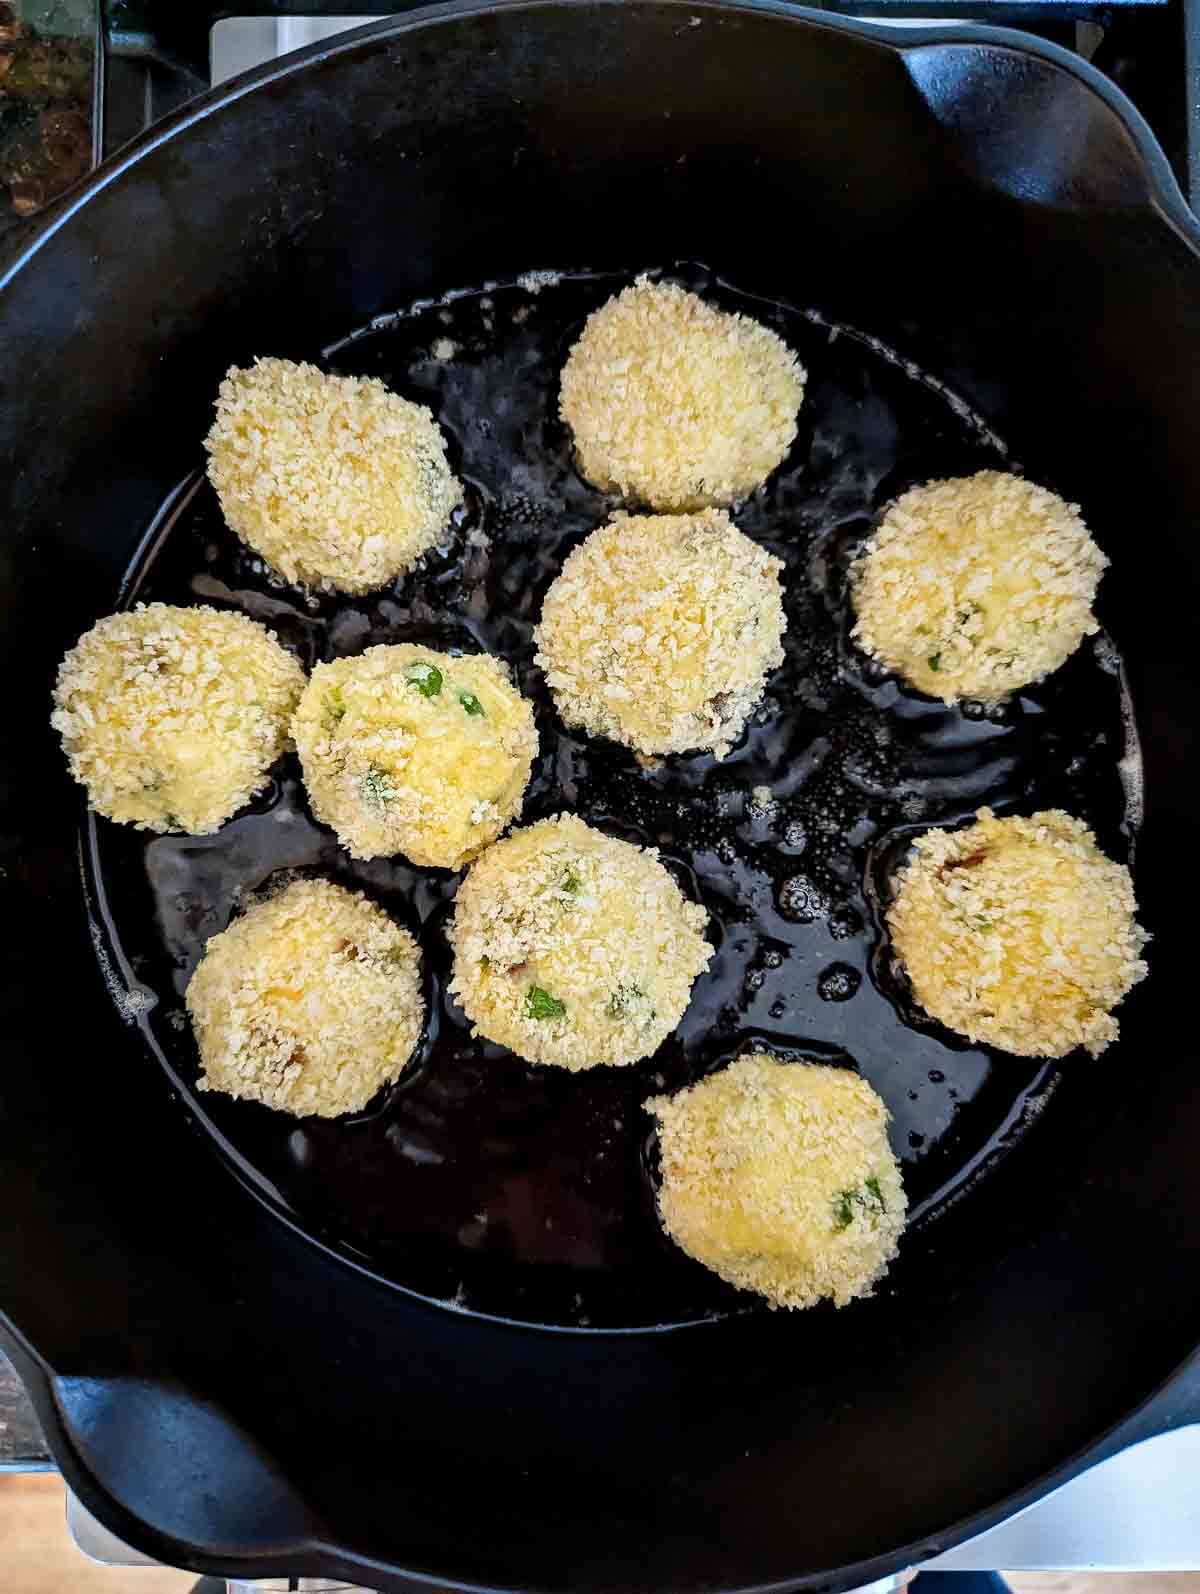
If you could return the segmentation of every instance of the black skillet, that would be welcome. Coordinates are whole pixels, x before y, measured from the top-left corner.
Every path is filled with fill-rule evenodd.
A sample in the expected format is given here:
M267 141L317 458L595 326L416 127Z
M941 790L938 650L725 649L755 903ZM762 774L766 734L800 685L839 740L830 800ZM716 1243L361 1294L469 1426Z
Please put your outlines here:
M261 72L181 112L58 208L11 271L0 303L8 750L4 763L7 1057L0 1073L0 1294L13 1348L71 1486L116 1531L171 1563L251 1575L326 1571L397 1589L418 1576L482 1587L700 1589L862 1582L983 1528L1101 1453L1196 1414L1196 1376L1178 1373L1200 1339L1200 1088L1190 1051L1191 761L1200 316L1197 230L1137 115L1099 76L1047 45L987 30L893 36L782 7L637 4L433 8ZM562 1081L470 1045L442 991L439 920L453 880L380 865L356 878L424 930L435 1022L414 1078L351 1125L295 1125L192 1094L195 1066L177 1004L190 965L242 886L281 866L348 873L281 766L279 787L212 842L152 841L84 820L44 718L56 658L95 616L138 596L233 602L268 619L309 658L415 633L506 652L537 696L526 628L559 557L608 507L576 478L553 414L553 363L590 306L639 266L655 266L779 324L811 369L809 404L794 454L741 522L789 560L789 660L730 763L683 759L655 772L565 735L541 703L542 754L528 817L569 805L616 832L652 841L712 910L719 955L678 1036L657 1059L614 1079ZM680 1258L657 1236L639 1100L719 1064L747 1041L858 1064L888 1098L917 1216L889 1285L873 1302L793 1318L762 1312ZM1135 858L1154 974L1123 1008L1120 1045L1049 1070L967 1049L911 1012L876 932L890 868L916 824L960 819L984 798L1015 812L1054 802L1086 814L1111 852ZM224 366L257 351L322 358L334 369L377 372L440 409L470 491L466 519L420 578L361 605L309 604L239 555L193 478L212 393ZM844 564L883 500L912 479L1002 462L1079 499L1114 564L1102 594L1106 640L994 719L943 711L867 671L846 636ZM1123 658L1141 733L1145 804L1124 699ZM205 1143L215 1138L262 1203L249 1199ZM570 269L566 283L513 285L537 267ZM761 784L783 799L764 815L747 798ZM374 321L455 288L476 293Z

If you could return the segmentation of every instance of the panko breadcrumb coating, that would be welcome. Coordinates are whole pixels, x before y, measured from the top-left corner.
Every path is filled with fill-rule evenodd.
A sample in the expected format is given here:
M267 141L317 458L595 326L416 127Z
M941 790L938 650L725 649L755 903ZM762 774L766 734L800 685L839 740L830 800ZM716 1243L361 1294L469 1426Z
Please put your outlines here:
M970 477L934 481L904 493L889 506L851 571L851 587L857 619L853 635L861 647L922 691L949 704L960 698L994 701L1057 670L1098 625L1091 608L1107 559L1091 538L1077 508L1046 489L1002 471L982 471Z
M520 807L538 742L531 707L511 683L504 664L487 655L456 657L415 644L373 646L361 655L316 665L291 725L314 814L333 828L352 855L364 859L401 853L418 865L457 868L494 840Z
M360 594L388 585L436 542L463 494L448 465L442 435L429 410L391 393L379 379L331 376L308 364L266 357L249 368L231 367L220 387L214 423L204 444L209 452L208 473L230 528L288 580Z
M410 1059L424 1022L419 950L413 937L366 897L320 879L297 881L251 906L224 931L210 938L185 995L204 1068L198 1085L301 1116L331 1117L363 1108L383 1086L395 1082Z
M482 854L460 888L449 938L455 954L451 988L477 1032L530 1061L578 1071L603 1064L629 1064L654 1052L683 1016L695 977L708 965L712 951L704 937L705 909L685 898L655 852L602 834L574 816L562 815L518 831Z
M887 1107L867 1082L849 1069L806 1063L784 1063L764 1054L751 1054L671 1097L652 1098L646 1105L657 1119L662 1173L659 1207L665 1230L686 1253L735 1286L762 1294L773 1307L803 1308L829 1298L839 1306L870 1293L893 1259L904 1224L907 1204L899 1169L887 1137Z
M795 438L797 416L804 390L805 372L781 338L749 317L721 312L673 283L652 283L643 276L592 314L569 355L561 377L560 414L572 431L581 473L596 486L659 510L689 510L732 503L757 488L782 461Z
M303 668L263 626L245 616L204 606L178 607L154 602L101 619L66 655L58 672L51 723L61 734L73 777L86 787L91 808L109 818L154 831L212 832L267 784L269 768L286 747L289 721L304 684Z
M974 1041L982 1041L1017 1055L1058 1058L1080 1045L1096 1056L1119 1034L1111 1010L1148 971L1140 955L1147 938L1135 921L1136 904L1129 870L1104 856L1087 824L1058 810L1041 811L1029 818L996 818L989 808L980 808L973 823L953 832L934 828L915 840L915 859L900 873L887 920L895 950L906 969L917 1001L931 1016Z
M739 531L722 509L689 516L616 516L573 551L547 593L536 635L538 658L563 720L651 755L709 748L719 759L729 751L763 693L766 674L784 661L781 640L785 626L780 579L782 564Z

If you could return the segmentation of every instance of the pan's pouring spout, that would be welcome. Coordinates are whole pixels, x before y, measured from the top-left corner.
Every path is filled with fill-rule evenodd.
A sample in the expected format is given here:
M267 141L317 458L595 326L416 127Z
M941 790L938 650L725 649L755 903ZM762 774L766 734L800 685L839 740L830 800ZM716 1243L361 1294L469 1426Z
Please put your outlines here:
M1111 101L1118 93L1102 94L1072 68L1024 49L966 41L914 46L903 52L908 74L935 119L952 140L954 158L978 180L1021 201L1060 208L1145 206L1154 188L1144 145L1149 143L1166 166L1150 134L1131 104L1126 117Z

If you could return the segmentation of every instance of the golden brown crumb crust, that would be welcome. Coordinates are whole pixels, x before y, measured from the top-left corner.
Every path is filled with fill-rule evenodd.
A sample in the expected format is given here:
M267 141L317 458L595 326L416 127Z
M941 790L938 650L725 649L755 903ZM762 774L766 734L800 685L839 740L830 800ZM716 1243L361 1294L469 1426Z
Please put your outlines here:
M930 1015L967 1037L1022 1056L1060 1057L1081 1045L1095 1056L1118 1036L1118 1024L1111 1011L1148 971L1140 955L1147 938L1135 921L1136 905L1130 872L1101 853L1087 824L1058 810L1043 811L1026 818L998 818L982 807L973 823L953 832L934 829L916 839L914 859L899 875L895 898L886 915L893 945L908 974L917 1000Z
M767 673L783 661L781 640L785 626L779 562L738 530L722 510L684 516L615 516L570 554L546 596L537 633L538 659L564 721L651 754L707 749L723 758L741 733L764 688Z
M391 393L379 379L331 376L308 364L267 358L248 368L231 367L219 389L215 419L205 444L209 454L208 473L230 528L288 580L360 594L390 584L436 542L463 494L448 465L442 435L429 410Z
M154 602L101 619L64 658L58 673L51 724L60 732L73 776L86 787L91 807L109 818L153 831L212 832L268 783L270 767L286 747L289 719L305 682L302 667L263 626L243 615L201 606L177 607Z
M598 487L659 510L690 510L731 503L757 488L782 461L794 439L806 373L778 335L746 316L726 314L674 284L651 282L643 276L592 314L568 358L561 377L561 415L572 431L582 474Z
M363 1108L382 1087L397 1079L411 1057L425 1018L420 984L420 954L415 939L365 896L320 879L295 881L268 898L255 902L225 930L210 939L185 995L204 1068L198 1085L298 1115L335 1116Z
M712 957L702 931L708 918L702 906L687 900L655 852L608 836L569 814L520 829L487 850L471 869L459 891L449 936L455 957L451 988L477 1032L528 1060L576 1071L604 1064L628 1064L653 1053L682 1017L695 979Z
M853 635L866 652L902 674L916 688L948 703L963 698L992 702L1059 669L1085 636L1099 629L1091 608L1107 559L1092 540L1077 508L1046 489L1007 473L984 470L970 477L933 481L902 494L887 509L852 570L851 585L857 619Z
M839 1305L870 1293L894 1257L905 1220L906 1200L898 1165L887 1139L887 1108L869 1084L850 1069L803 1063L783 1063L762 1053L745 1056L674 1096L654 1098L646 1105L657 1120L662 1173L659 1207L665 1229L683 1250L732 1284L764 1296L774 1306L803 1309L827 1298Z
M291 725L315 815L334 829L353 857L368 858L403 854L418 865L457 869L495 839L519 809L538 744L531 706L511 683L505 664L487 655L452 656L417 644L375 646L356 656L316 666Z

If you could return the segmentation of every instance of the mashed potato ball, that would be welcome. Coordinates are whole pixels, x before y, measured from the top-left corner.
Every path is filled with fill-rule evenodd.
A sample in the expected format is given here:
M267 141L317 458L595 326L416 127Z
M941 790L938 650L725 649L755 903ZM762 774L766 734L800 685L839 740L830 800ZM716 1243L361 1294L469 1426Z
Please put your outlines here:
M572 552L547 593L537 631L538 656L563 720L651 755L709 748L720 758L730 750L763 692L767 672L782 663L785 621L779 574L783 566L738 530L722 510L688 516L615 517Z
M388 585L436 542L463 494L449 467L442 436L428 409L393 394L378 379L340 377L282 359L260 359L250 368L231 367L220 387L215 420L206 442L209 475L230 528L288 580L359 594Z
M896 895L886 917L895 950L906 969L917 1001L932 1017L970 1038L1022 1056L1061 1057L1080 1044L1096 1056L1119 1034L1111 1010L1148 971L1140 955L1147 938L1135 921L1136 904L1129 870L1105 857L1086 824L1057 810L1044 811L1027 818L997 818L983 807L972 824L956 831L932 830L915 840L915 858L898 876Z
M268 783L268 770L287 745L288 723L305 681L302 667L263 626L238 613L153 603L101 619L64 658L57 677L52 725L60 732L73 776L87 789L91 807L107 817L145 829L199 834L213 831Z
M962 697L990 702L1055 672L1098 625L1091 608L1107 559L1092 540L1078 510L1048 490L1010 474L985 470L971 477L934 481L904 493L887 509L852 570L851 587L857 618L853 636L866 652L903 675L916 688L949 704Z
M709 963L712 951L703 934L707 916L703 908L685 898L655 852L608 836L565 814L520 830L488 850L473 867L459 890L450 937L455 957L451 988L477 1032L530 1061L580 1071L600 1064L630 1064L656 1050L685 1012L694 979Z
M374 646L359 656L317 665L302 698L292 726L314 814L332 827L353 856L364 858L402 854L418 865L457 868L495 839L520 806L538 744L531 706L512 685L504 665L488 655L454 657L419 645Z
M752 492L781 463L793 441L806 377L795 356L776 334L748 317L721 312L678 286L639 279L592 314L570 353L561 377L560 414L572 431L581 473L596 486L661 510L685 510L728 504Z
M771 1305L801 1309L828 1297L840 1306L871 1291L895 1255L905 1219L906 1198L887 1134L888 1110L869 1084L849 1069L802 1063L785 1063L753 1053L671 1097L654 1098L646 1105L657 1119L662 1172L659 1205L663 1226L682 1250L732 1284L764 1295Z
M249 908L225 930L210 939L185 995L204 1068L198 1085L302 1116L331 1117L363 1108L382 1087L396 1080L412 1056L424 1022L419 950L413 937L366 897L324 880L299 880Z

